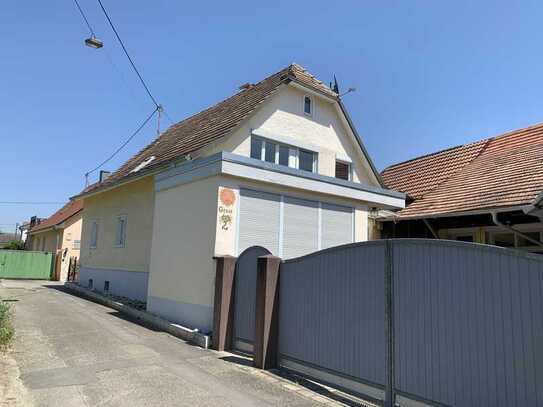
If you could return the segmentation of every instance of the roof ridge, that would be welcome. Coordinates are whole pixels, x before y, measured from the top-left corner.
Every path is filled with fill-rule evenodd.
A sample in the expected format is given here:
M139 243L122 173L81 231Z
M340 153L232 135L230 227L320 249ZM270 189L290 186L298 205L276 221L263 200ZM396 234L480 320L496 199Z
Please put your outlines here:
M382 170L382 174L384 172L418 160L438 155L444 153L459 149L464 147L468 147L473 146L480 143L489 141L491 139L484 139L476 141L469 143L463 144L451 147L441 150L416 157L397 163L391 165Z
M454 146L419 156L403 161L393 164L385 168L382 172L386 171L417 160L430 157L444 153L450 151L464 147L468 147L476 144L485 142L486 143L497 139L522 133L539 127L543 130L543 121L520 129L507 131L508 132L484 138L479 140L464 144Z

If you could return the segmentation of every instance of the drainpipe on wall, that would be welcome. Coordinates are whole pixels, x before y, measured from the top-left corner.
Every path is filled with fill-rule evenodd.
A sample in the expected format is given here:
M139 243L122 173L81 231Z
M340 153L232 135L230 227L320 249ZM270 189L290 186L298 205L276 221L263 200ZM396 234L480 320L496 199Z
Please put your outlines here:
M543 247L543 243L533 239L520 231L510 226L504 224L499 221L497 217L498 213L494 211L490 212L490 213L492 217L492 220L495 225L507 230L510 231L516 235L521 237L526 240L538 246Z

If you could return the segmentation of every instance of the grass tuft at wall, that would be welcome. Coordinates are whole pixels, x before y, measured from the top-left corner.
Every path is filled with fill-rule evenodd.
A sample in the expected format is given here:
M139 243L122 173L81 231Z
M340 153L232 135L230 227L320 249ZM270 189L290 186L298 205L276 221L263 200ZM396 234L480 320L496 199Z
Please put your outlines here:
M12 321L12 311L9 304L0 301L0 351L6 350L14 336L14 329Z

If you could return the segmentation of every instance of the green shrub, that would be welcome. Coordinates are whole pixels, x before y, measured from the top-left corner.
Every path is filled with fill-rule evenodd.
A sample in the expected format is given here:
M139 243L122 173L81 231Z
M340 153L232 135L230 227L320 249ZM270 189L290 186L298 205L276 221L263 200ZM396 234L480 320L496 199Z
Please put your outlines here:
M3 247L3 249L8 250L24 250L25 248L25 243L22 241L18 240L14 240L9 242Z
M9 304L0 301L0 350L5 350L13 338L14 336L14 329L12 321L12 312Z

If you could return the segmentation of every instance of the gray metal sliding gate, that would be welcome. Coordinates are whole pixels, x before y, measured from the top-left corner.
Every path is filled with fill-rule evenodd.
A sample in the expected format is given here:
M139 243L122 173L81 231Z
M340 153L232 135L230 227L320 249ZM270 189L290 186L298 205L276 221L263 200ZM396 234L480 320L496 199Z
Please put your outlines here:
M283 366L344 388L382 400L388 404L450 406L543 406L543 257L485 245L437 240L404 239L361 243L336 247L284 262L280 268L278 362Z

